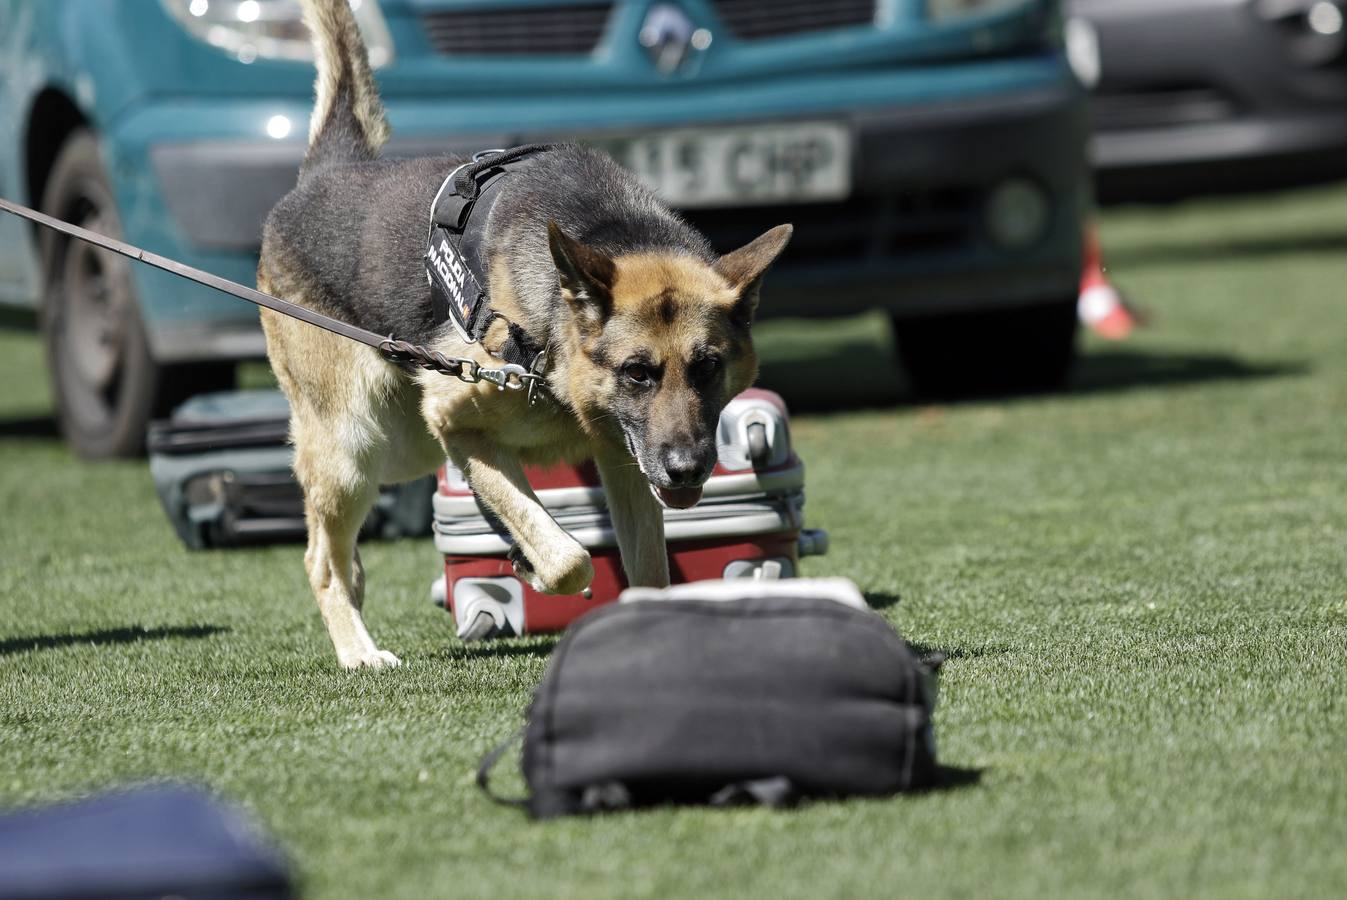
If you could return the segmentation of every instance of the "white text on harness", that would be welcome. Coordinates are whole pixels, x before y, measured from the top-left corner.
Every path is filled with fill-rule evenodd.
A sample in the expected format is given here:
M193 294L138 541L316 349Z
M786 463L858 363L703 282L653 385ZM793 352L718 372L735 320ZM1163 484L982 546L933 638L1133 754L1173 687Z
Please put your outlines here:
M431 244L428 254L431 265L440 277L442 285L446 290L450 299L459 312L464 324L470 318L477 298L475 296L470 299L465 296L464 287L468 274L467 268L461 257L441 232Z

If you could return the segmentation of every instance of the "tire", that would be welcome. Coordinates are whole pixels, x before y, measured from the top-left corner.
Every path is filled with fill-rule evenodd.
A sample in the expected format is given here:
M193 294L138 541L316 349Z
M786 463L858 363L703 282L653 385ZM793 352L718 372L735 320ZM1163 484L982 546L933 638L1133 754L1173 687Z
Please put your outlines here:
M909 319L894 317L895 342L901 364L919 395L936 398L953 398L984 395L999 395L1050 390L1063 386L1075 361L1079 325L1075 298L1038 305L974 313L952 314Z
M40 235L46 288L41 315L47 361L62 435L77 456L92 459L136 456L143 452L147 422L198 390L224 388L233 385L233 363L221 363L165 368L153 360L131 277L131 261L110 252L46 229ZM59 152L42 198L42 210L50 215L116 238L122 234L110 183L101 163L97 140L88 130L73 131Z

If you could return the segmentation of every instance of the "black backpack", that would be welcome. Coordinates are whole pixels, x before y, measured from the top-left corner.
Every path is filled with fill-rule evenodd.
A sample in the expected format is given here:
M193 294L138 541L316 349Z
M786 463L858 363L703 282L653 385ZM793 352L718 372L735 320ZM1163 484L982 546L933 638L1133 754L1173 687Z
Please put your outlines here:
M478 773L479 784L496 799L523 806L536 818L670 802L719 804L738 800L779 805L800 797L890 794L931 784L937 772L931 719L935 698L934 674L847 580L831 579L770 582L702 582L664 590L630 589L620 603L600 608L577 621L560 641L532 703L524 735L522 770L531 795L524 800L504 800L491 793L488 774L510 742L489 753Z

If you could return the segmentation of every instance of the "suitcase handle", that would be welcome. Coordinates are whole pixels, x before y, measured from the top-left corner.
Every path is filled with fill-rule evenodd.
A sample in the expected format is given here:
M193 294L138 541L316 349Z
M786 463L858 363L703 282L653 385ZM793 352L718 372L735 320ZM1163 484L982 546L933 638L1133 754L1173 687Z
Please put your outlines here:
M765 423L752 423L747 427L748 447L748 456L754 467L759 468L765 467L770 459L771 449L768 439Z

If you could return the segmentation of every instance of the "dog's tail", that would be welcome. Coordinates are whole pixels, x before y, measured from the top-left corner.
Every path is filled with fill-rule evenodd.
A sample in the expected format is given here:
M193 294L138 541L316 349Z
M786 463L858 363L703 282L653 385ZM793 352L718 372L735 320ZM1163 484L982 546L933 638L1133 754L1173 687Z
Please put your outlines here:
M304 19L312 34L317 69L315 105L311 120L308 149L301 170L301 174L332 164L373 160L388 138L389 130L369 62L367 51L348 0L302 0Z

